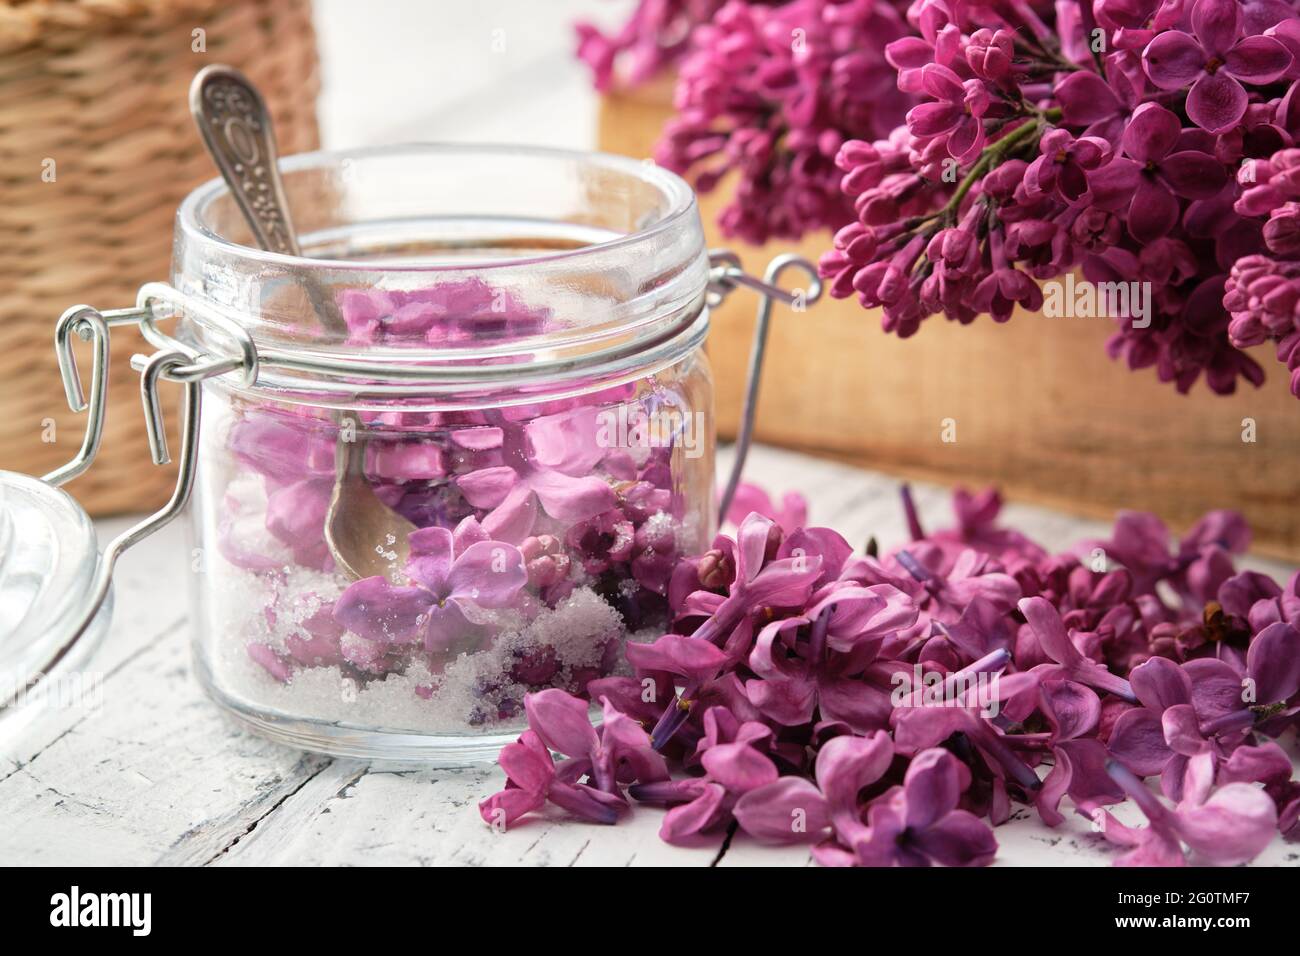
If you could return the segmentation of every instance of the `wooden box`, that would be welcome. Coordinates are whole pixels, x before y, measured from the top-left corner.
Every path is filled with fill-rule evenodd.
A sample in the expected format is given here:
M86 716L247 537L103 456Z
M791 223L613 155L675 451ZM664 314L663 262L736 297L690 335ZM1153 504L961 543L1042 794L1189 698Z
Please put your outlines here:
M975 487L995 483L1009 497L1110 520L1118 509L1152 510L1180 533L1210 508L1231 508L1244 512L1254 532L1255 551L1300 561L1300 402L1289 393L1287 369L1275 360L1272 345L1251 350L1268 375L1264 387L1218 397L1200 382L1185 396L1157 380L1153 369L1134 372L1106 355L1103 346L1113 330L1112 320L1019 314L1002 326L984 317L964 327L935 316L907 341L882 332L878 313L864 311L854 300L824 300L801 315L777 308L758 412L758 440L833 457L895 474ZM709 349L717 380L719 427L725 437L735 432L756 302L739 290L714 314ZM600 148L636 157L647 157L669 112L669 87L665 84L605 96L599 120ZM710 246L727 246L740 253L748 270L758 274L778 252L796 251L814 261L831 244L828 234L756 248L722 237L714 224L724 189L700 200Z

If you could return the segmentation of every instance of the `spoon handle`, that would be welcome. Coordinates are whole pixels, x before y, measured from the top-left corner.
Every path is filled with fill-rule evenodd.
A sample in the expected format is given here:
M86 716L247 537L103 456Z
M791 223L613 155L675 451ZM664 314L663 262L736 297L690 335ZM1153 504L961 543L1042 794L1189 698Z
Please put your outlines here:
M253 232L257 245L270 251L297 256L301 253L289 211L277 163L278 155L273 127L267 107L256 87L240 72L232 67L214 64L204 68L195 77L190 89L190 106L197 126L222 175L231 186L233 196Z
M290 214L278 166L278 157L273 124L267 107L258 89L239 71L229 66L213 64L197 72L189 90L192 115L208 150L251 229L257 246L266 250L301 257L301 249ZM346 334L346 326L329 291L314 280L304 276L305 291L323 328L340 336Z

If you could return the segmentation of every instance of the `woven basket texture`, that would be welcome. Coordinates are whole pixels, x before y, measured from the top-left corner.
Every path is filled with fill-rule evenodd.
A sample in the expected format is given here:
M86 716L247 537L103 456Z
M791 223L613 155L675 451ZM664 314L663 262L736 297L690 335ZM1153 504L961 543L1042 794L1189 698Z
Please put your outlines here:
M133 306L139 285L168 277L175 209L189 191L215 174L188 111L188 85L197 70L210 63L228 63L245 71L264 93L275 120L282 154L306 151L318 146L316 112L319 78L310 0L47 0L43 2L0 1L0 468L42 475L73 457L82 439L85 417L67 409L53 350L54 321L70 305L85 303L104 310ZM68 489L94 515L144 510L164 501L174 485L174 467L153 466L145 436L137 376L129 367L131 353L152 351L132 328L113 329L107 417L102 448L92 468ZM89 349L77 346L83 380L89 385ZM169 420L174 421L176 387L166 385Z

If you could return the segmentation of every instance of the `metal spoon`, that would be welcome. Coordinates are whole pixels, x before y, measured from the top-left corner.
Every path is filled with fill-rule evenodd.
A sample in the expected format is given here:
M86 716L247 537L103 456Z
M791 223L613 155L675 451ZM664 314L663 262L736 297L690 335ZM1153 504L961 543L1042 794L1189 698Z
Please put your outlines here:
M278 169L278 155L271 117L261 94L241 72L225 65L210 65L197 73L190 87L190 109L206 146L261 249L300 257L301 253ZM379 575L397 582L408 552L407 535L417 527L381 502L363 473L366 443L352 438L357 423L336 414L340 434L336 445L335 478L324 529L327 544L340 570L355 579ZM305 291L322 326L342 338L347 329L329 292L308 279Z

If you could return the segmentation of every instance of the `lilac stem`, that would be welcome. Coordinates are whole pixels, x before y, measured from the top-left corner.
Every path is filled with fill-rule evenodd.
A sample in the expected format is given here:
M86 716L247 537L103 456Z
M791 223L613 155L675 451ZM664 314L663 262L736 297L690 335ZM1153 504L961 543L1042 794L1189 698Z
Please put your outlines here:
M895 554L896 559L913 578L919 582L929 584L933 578L930 572L920 564L915 557L905 550L900 550Z
M1076 680L1095 689L1110 693L1130 703L1139 703L1129 681L1112 673L1106 667L1090 662L1086 662L1081 666L1070 668L1071 677Z
M1007 649L1001 648L993 651L964 668L949 675L944 682L943 691L945 700L953 699L958 687L972 677L976 677L980 674L998 670L1005 666L1011 657Z
M1022 786L1028 790L1035 791L1041 788L1041 782L1034 770L1021 760L992 728L985 721L971 714L971 726L968 733L980 747L989 752L1006 771Z
M1171 813L1141 780L1131 771L1115 760L1109 760L1106 765L1107 774L1134 800L1147 818L1154 824L1169 824Z
M670 741L686 722L690 715L692 704L691 697L697 689L693 684L684 689L683 696L675 696L656 724L651 735L651 745L654 750L659 751Z

